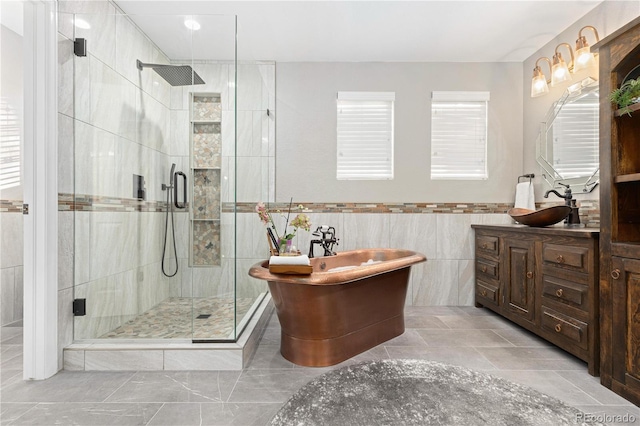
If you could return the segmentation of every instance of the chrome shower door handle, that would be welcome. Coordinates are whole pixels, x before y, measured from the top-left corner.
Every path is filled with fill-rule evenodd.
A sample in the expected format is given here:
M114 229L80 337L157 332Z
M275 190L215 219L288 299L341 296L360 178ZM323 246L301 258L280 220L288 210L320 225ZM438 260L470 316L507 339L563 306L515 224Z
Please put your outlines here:
M174 180L173 184L174 192L174 203L176 208L181 209L186 208L187 200L187 179L186 175L182 172L174 172ZM181 205L178 201L178 186L177 184L178 176L183 176L183 200Z

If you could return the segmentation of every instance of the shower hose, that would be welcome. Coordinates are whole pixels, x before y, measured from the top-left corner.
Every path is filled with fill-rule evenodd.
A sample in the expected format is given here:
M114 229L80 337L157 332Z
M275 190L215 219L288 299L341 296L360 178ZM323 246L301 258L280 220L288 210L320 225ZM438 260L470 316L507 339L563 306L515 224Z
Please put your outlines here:
M175 232L174 213L171 192L172 194L171 187L167 187L167 207L165 219L165 224L164 241L161 266L163 274L168 277L172 277L176 275L178 271L178 262L176 245ZM165 256L167 247L167 243L169 220L169 215L171 218L171 226L173 245L173 250L175 258L175 271L172 273L168 273L165 269L165 263L166 259ZM173 184L175 185L175 181Z

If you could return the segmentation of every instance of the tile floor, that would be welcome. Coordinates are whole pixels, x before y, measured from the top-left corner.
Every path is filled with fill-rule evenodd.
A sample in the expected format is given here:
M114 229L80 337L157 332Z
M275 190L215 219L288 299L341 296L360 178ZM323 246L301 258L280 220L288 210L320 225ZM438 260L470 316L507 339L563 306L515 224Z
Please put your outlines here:
M293 365L279 355L279 324L274 314L249 366L242 371L154 372L61 372L46 381L22 382L22 327L1 327L1 369L0 400L2 425L240 425L265 425L283 403L301 386L329 368L306 368ZM588 375L585 363L551 345L485 309L449 307L407 307L406 312L407 329L404 334L344 363L387 358L419 358L451 363L486 372L524 384L561 399L587 413L612 415L630 413L640 426L640 409L600 385L598 379Z

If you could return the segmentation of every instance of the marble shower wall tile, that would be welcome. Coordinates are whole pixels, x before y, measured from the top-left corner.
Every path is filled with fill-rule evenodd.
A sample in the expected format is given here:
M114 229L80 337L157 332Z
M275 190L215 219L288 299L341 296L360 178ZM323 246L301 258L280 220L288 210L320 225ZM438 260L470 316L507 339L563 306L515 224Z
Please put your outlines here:
M75 26L74 38L85 38L87 41L87 49L88 53L97 58L108 66L115 69L116 47L116 22L115 7L109 3L105 2L93 2L89 10L76 11L76 19L82 19L88 23L89 28L82 28Z
M237 83L237 103L239 111L262 110L262 101L263 79L258 65L254 64L238 64ZM229 69L230 79L231 81L234 71L234 66L230 64ZM231 97L229 109L233 109L233 100Z
M425 263L414 265L412 277L413 281L413 305L418 306L456 306L458 303L458 260L432 260Z
M136 267L140 261L142 257L148 258L147 250L153 246L144 245L145 250L141 250L141 235L146 235L140 228L143 223L140 219L140 213L132 212L94 212L89 216L90 224L90 244L89 248L90 270L90 280L94 281L110 275L128 270Z
M192 293L192 297L215 297L220 295L219 292L224 286L220 284L230 277L223 275L223 268L220 266L213 266L211 267L192 267L192 278L193 282Z
M68 37L58 34L58 113L72 117L73 113L74 87L73 89L74 77L74 63L73 44L72 37Z
M475 300L475 260L458 260L458 301L457 306L474 306Z
M60 290L73 287L74 281L73 257L74 255L74 213L70 211L58 211L58 289Z
M73 90L74 102L73 117L86 123L91 123L92 101L91 82L92 80L90 63L94 60L90 55L84 57L80 57L73 55L74 67L74 72L73 76L74 82L74 92Z
M362 248L390 247L390 215L386 214L344 214L344 225L340 247L340 251L352 250Z
M139 70L136 65L136 60L146 63L151 63L151 42L137 28L128 17L122 15L118 15L115 20L116 32L115 49L116 47L116 61L115 68L118 73L139 87L142 85L142 72L153 72L149 69Z
M221 119L221 114L222 110L221 105L221 97L217 94L193 94L191 116L193 121L215 121L219 122Z
M74 317L72 308L74 295L73 288L67 288L59 291L58 296L58 368L62 369L64 365L63 349L72 343L74 338L73 333L73 325Z
M229 83L229 65L225 63L199 63L193 65L194 70L200 75L205 82L205 84L195 86L195 93L211 93L211 92L220 94L221 110L228 110ZM185 91L183 100L187 106L188 105L191 88Z
M58 114L58 170L57 174L58 178L58 193L74 193L74 120L70 117L63 114Z
M136 140L137 118L136 112L137 92L137 87L100 61L90 55L90 110L91 114L90 123L102 129L131 140Z
M16 298L15 291L15 268L10 267L8 268L4 268L0 270L0 324L5 325L15 321L14 308L14 302Z
M80 121L75 120L75 157L74 161L75 167L75 191L79 194L89 194L105 196L119 196L116 192L116 177L115 146L116 136L112 133L108 132Z
M91 279L91 217L94 212L86 212L76 211L74 214L74 254L75 258L73 263L74 269L74 284L88 283Z
M257 258L255 259L238 259L236 263L238 274L236 274L236 292L237 298L249 298L254 299L268 290L268 285L265 281L254 278L245 273L255 264L264 260L264 258Z
M0 268L4 269L23 265L23 215L20 213L1 213L2 229L0 233L0 254Z
M173 156L189 156L189 133L190 131L189 114L187 110L171 110L170 114L171 119L170 128L169 154Z
M155 99L143 91L138 91L136 98L136 109L137 113L136 117L136 141L143 145L165 154L169 154L170 117L169 110L166 106Z
M390 214L390 243L389 247L394 248L414 250L423 254L429 259L437 259L436 240L437 220L435 215L413 214Z
M437 259L473 259L474 254L473 247L474 234L471 225L474 224L480 224L483 215L475 214L437 214Z
M244 202L252 202L259 199L262 193L261 190L263 184L259 174L255 172L261 169L261 161L260 157L237 157L237 178L238 180L236 184L237 194L237 201Z

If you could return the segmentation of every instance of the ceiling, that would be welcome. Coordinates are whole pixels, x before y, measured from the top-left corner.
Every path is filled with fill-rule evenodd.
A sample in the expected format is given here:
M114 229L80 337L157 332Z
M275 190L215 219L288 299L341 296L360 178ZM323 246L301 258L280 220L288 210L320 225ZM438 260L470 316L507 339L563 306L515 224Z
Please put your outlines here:
M592 0L534 1L363 1L181 1L115 0L119 7L133 18L140 28L172 59L233 59L234 14L238 21L238 60L274 60L279 62L318 61L331 62L522 62L601 2ZM183 26L184 15L191 15L202 24L201 29L192 33ZM212 14L229 16L203 16Z

